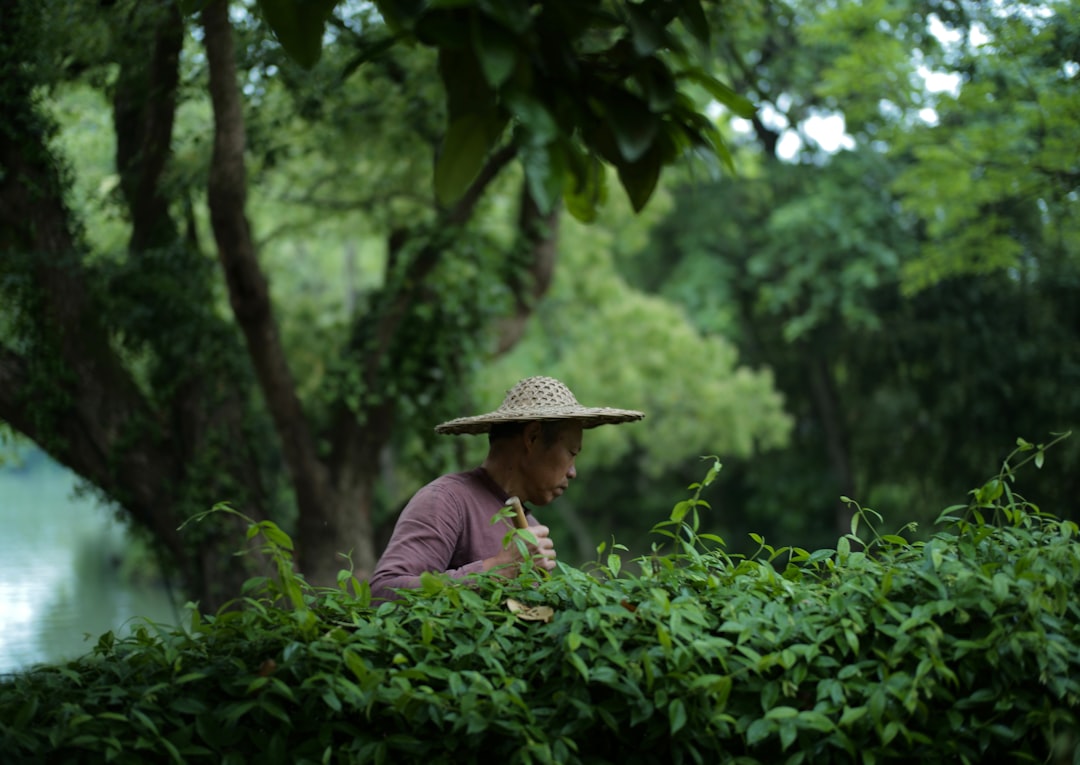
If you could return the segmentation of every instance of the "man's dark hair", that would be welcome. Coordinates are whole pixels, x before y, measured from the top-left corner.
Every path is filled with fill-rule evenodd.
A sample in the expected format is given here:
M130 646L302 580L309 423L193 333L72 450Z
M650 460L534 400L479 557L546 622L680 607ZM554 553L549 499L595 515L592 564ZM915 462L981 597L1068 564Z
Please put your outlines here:
M529 421L516 421L514 422L495 423L491 425L489 433L489 445L501 440L518 436L523 432ZM541 440L545 447L550 447L556 442L563 427L567 421L563 420L541 420Z

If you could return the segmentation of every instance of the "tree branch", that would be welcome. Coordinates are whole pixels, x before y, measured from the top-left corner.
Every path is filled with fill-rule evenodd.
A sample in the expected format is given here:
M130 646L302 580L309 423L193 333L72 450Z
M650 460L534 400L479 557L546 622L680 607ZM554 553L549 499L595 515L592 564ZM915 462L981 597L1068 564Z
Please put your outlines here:
M468 221L474 211L476 205L484 192L490 184L506 166L517 155L517 147L511 144L499 148L490 156L476 178L459 200L450 209L445 219L448 225L461 225Z
M160 180L171 153L171 139L176 106L176 92L179 81L179 57L183 42L183 21L177 4L144 4L133 8L118 36L120 49L126 57L121 64L114 89L113 109L117 140L116 163L121 179L121 188L131 211L132 227L130 249L137 252L176 238L175 224L169 214L169 201L160 191ZM143 46L148 36L153 42L148 63Z
M301 516L320 506L326 500L326 471L320 460L289 369L272 309L267 282L259 265L245 210L247 177L244 159L246 138L227 0L214 0L202 12L209 71L209 84L214 114L214 148L208 187L211 222L234 313L242 329L257 376L282 445L284 457L291 476Z

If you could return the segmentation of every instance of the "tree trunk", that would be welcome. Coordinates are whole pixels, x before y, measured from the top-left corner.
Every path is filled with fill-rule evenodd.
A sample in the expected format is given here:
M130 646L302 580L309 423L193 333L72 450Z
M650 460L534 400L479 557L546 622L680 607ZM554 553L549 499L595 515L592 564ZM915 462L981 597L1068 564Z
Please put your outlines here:
M235 595L251 572L247 564L238 565L232 554L245 543L244 525L233 517L183 532L177 530L191 509L190 475L187 468L204 446L205 421L229 422L228 406L209 406L205 395L178 396L171 411L144 396L114 345L93 273L84 266L77 227L64 203L65 185L45 141L50 134L48 122L34 109L32 68L22 62L34 56L40 9L33 3L11 4L0 28L0 48L12 54L3 61L0 160L0 270L20 286L3 295L24 329L13 347L0 347L0 418L36 442L57 461L76 472L127 511L134 524L144 528L178 568L186 594L210 610ZM116 124L123 137L118 147L118 168L133 211L132 257L144 246L161 246L177 235L157 186L168 156L182 23L174 8L159 6L150 13L153 30L150 67L121 67L116 86Z
M175 4L146 3L133 8L123 28L117 32L123 58L113 93L113 112L117 138L116 165L121 181L120 185L131 213L132 228L129 249L136 252L173 243L177 237L177 228L169 213L169 199L161 192L160 181L171 154L171 144L179 79L179 57L183 44L184 28L179 9ZM144 49L146 39L153 41L148 62Z
M278 435L299 512L299 548L306 552L323 548L323 537L336 538L341 530L331 524L321 522L328 513L340 516L341 499L332 491L327 469L318 457L314 439L297 394L295 383L287 362L271 303L267 283L259 264L246 212L245 130L227 0L214 0L202 12L214 118L214 145L208 189L212 227L234 314L243 332L256 375ZM328 585L326 564L304 556L309 582Z

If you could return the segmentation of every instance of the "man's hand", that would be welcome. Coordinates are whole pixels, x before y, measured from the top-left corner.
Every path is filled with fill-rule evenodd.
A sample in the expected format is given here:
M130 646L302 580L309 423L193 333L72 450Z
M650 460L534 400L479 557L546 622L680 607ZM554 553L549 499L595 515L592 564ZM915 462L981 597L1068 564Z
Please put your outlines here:
M528 526L526 531L530 532L536 540L536 544L525 543L526 554L532 558L536 566L550 572L554 570L556 565L556 554L553 541L550 537L550 531L548 527L543 525ZM525 560L519 545L514 541L507 549L501 550L499 554L484 560L484 571L504 566L517 565Z
M527 548L537 566L550 572L554 570L556 565L556 554L553 541L549 535L549 527L542 525L537 525L526 528L537 538L537 545L527 544ZM519 552L516 545L513 545L515 552Z

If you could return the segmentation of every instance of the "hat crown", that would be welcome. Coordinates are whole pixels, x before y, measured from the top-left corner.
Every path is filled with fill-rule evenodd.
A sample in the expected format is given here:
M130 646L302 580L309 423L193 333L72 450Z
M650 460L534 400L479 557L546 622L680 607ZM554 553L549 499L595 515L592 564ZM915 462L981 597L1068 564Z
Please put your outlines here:
M583 428L591 428L600 425L635 421L644 418L643 412L605 407L583 407L565 384L551 377L537 376L523 379L508 391L501 405L494 411L479 415L457 418L436 426L435 432L446 434L471 434L489 432L493 424L539 420L572 420L580 422Z
M547 410L560 410L570 407L580 407L576 398L567 386L558 380L548 377L530 377L522 380L509 391L499 409L504 412L533 412Z

